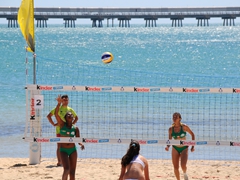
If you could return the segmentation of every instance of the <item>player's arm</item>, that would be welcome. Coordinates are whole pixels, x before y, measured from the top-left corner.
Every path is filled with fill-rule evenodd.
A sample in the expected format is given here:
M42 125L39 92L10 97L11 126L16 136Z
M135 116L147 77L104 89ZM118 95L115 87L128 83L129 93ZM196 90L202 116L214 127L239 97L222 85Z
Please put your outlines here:
M169 140L173 139L172 138L172 127L170 127L168 131ZM170 145L167 145L165 148L166 152L167 150L168 152Z
M149 161L145 160L145 166L144 170L145 180L150 180L149 173L149 167L148 162Z
M194 139L195 141L195 135L193 131L191 130L189 126L185 125L184 126L184 131L188 132L191 136L193 141ZM194 151L194 146L192 146L191 149L191 151Z
M76 112L71 108L71 110L70 110L74 116L73 124L76 124L78 120L78 117Z
M58 103L55 110L55 116L57 121L61 128L63 126L64 124L64 123L61 119L58 113L59 113L60 106L62 101L61 96L62 95L58 95L58 97L56 99Z
M78 120L78 116L75 116L73 123L74 124L76 124Z
M76 127L76 137L80 138L80 131L78 127ZM80 142L78 144L80 145L82 150L86 149L85 148L84 145Z
M56 124L58 123L54 123L53 119L52 121L52 117L53 115L51 111L47 116L48 121L49 119L50 124L52 124L54 126L58 125Z
M126 171L126 167L122 165L121 170L120 176L118 180L123 180L123 177Z

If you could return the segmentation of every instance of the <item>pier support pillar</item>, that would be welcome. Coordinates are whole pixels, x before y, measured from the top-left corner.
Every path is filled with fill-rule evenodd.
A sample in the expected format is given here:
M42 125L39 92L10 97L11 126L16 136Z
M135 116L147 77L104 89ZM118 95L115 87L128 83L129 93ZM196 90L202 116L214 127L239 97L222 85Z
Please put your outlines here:
M8 22L8 28L17 27L18 27L17 17L15 18L7 18Z
M119 22L119 27L130 27L130 22L131 18L118 18Z
M63 19L64 21L64 27L67 28L72 27L70 28L75 28L75 24L76 18L74 17L68 17Z
M222 17L223 21L223 26L235 26L235 22L233 21L237 18L235 17Z
M210 17L197 17L196 19L198 20L197 25L198 26L209 26L209 21Z
M44 27L42 28L46 27L47 27L47 22L48 18L47 18L41 17L43 18L36 18L37 22L37 26L35 27L41 27L39 28Z
M107 27L110 27L109 24L109 20L112 19L112 26L111 27L114 27L114 18L107 18Z
M159 19L157 18L144 18L145 22L145 27L157 27L157 23L155 22Z
M170 18L172 21L172 27L182 27L183 26L182 21L184 18L182 17L173 17L175 18Z
M103 18L91 18L92 22L92 27L99 27L99 28L103 27L103 23L101 22L105 19ZM97 22L98 22L98 23L97 24Z

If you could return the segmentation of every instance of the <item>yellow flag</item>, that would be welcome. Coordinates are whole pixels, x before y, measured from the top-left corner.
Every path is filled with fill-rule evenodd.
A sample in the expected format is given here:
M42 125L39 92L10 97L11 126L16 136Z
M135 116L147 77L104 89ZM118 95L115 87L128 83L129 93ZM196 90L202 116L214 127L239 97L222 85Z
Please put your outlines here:
M34 53L35 51L35 46L34 29L34 0L22 0L22 2L18 12L18 23L20 27L22 33L28 45L28 46L27 50Z

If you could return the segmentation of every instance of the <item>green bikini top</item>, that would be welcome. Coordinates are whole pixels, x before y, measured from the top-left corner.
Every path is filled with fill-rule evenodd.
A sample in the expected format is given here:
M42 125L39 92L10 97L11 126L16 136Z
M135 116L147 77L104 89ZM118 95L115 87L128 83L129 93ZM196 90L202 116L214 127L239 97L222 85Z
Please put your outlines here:
M60 130L60 135L66 137L74 137L75 136L76 126L72 125L71 129L70 129L66 126L66 122L64 125Z
M172 127L172 136L174 139L181 138L185 137L186 136L186 132L184 130L183 132L183 127L181 124L181 128L180 132L176 133L174 131L174 127Z

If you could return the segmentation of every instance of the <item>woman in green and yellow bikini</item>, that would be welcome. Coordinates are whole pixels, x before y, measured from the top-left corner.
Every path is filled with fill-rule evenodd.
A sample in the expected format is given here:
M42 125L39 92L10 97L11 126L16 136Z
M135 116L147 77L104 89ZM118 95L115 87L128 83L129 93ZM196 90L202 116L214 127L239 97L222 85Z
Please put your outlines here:
M63 170L62 180L66 180L68 179L68 175L70 176L70 180L75 180L75 173L77 162L77 150L75 144L76 143L60 143L60 154L64 171ZM58 103L55 110L55 116L60 126L60 137L80 137L80 132L78 128L73 123L74 117L73 115L69 110L64 117L64 118L66 121L67 122L62 121L59 115L58 114L60 106L62 102L61 96L59 96L55 99L59 102ZM78 143L81 147L82 151L84 149L84 145L82 143Z
M187 166L186 166L188 158L188 146L178 145L173 145L172 152L172 161L174 168L174 172L177 180L180 180L179 165L179 161L181 158L181 167L183 171L184 175L184 180L188 180L188 177L186 173L187 169ZM191 129L186 125L181 123L181 114L177 112L176 111L173 115L173 123L171 127L170 127L168 131L170 141L173 137L174 140L186 140L186 136L187 132L191 135L193 141L194 139L195 141L195 136ZM169 146L168 144L165 148L166 151L169 151L170 144ZM194 150L194 146L191 147L191 152L195 151Z

